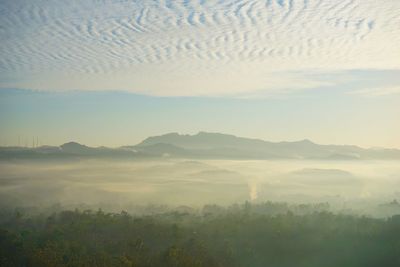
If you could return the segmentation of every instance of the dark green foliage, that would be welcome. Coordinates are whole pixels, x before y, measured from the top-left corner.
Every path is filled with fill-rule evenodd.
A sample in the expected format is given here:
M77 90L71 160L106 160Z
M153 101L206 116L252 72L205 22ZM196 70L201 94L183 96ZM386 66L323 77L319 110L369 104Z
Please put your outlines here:
M185 213L173 212L149 216L134 217L124 212L117 214L87 211L64 211L48 216L40 215L25 217L18 213L2 213L0 236L0 266L86 266L90 267L101 266L185 267L260 266L289 267L338 266L345 267L400 266L400 216L395 216L385 220L337 214L321 211L297 215L289 211L283 214L268 214L260 212L264 206L253 206L248 203L242 206L226 209L210 206L205 208L202 215Z

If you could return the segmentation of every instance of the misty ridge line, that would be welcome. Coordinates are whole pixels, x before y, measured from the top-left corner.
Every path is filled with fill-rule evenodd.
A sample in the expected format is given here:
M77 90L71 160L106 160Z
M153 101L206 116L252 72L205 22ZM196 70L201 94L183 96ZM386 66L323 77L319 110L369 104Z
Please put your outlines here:
M272 142L259 139L245 138L227 134L203 132L202 131L194 135L173 133L156 136L152 136L135 145L128 145L115 148L111 148L103 146L97 147L92 147L77 143L72 141L58 146L38 146L26 147L16 146L0 147L0 159L26 158L28 159L41 158L86 157L125 158L189 158L222 159L314 159L341 160L372 159L400 159L400 149L378 148L364 148L353 145L325 145L317 144L307 139L299 141L292 141Z

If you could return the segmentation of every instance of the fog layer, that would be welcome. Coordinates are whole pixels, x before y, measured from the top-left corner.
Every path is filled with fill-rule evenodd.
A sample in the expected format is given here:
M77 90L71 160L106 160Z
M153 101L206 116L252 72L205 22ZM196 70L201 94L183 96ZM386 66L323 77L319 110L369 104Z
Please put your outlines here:
M314 203L327 202L336 209L378 214L393 213L392 209L398 209L398 205L387 204L400 197L400 166L397 161L277 161L258 160L256 161L220 160L195 161L166 159L154 161L129 161L93 160L45 162L16 161L0 163L0 199L3 206L40 206L58 203L65 206L77 206L83 204L112 209L126 208L130 205L159 205L200 207L207 204L229 205L246 201L259 202L268 201L298 203Z

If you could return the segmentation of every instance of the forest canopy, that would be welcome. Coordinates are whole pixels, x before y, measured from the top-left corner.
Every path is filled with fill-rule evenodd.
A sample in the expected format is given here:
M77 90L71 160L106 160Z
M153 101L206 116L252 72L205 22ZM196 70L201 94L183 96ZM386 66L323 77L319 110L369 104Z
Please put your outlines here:
M194 266L198 267L229 266L273 266L277 267L292 266L363 266L400 266L400 216L396 215L385 219L379 219L362 216L348 215L329 212L323 204L309 206L305 205L290 209L284 204L272 203L254 204L246 203L226 208L212 205L206 206L199 212L189 212L181 210L170 210L149 215L133 215L123 211L119 213L108 213L101 210L64 210L46 214L26 214L19 210L3 210L1 215L0 230L0 266L146 266L150 267L163 266Z

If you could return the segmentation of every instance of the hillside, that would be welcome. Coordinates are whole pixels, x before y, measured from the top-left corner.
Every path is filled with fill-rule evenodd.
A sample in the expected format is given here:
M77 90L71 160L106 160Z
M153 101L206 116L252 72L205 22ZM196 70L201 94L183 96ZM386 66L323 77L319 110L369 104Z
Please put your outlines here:
M183 135L176 133L169 133L164 135L149 137L136 145L119 147L120 148L94 147L90 147L74 142L66 143L60 146L45 146L33 148L19 147L0 147L0 159L10 159L19 158L28 159L45 158L49 159L83 157L104 158L153 158L162 157L185 158L220 159L320 159L330 160L385 159L400 159L400 150L394 149L366 149L355 146L347 145L322 145L314 143L309 140L304 140L292 142L271 142L258 139L254 139L239 137L232 135L217 133L200 132L194 135Z

